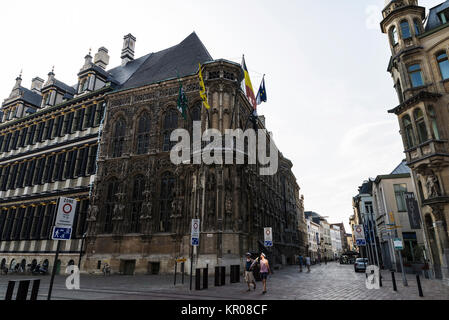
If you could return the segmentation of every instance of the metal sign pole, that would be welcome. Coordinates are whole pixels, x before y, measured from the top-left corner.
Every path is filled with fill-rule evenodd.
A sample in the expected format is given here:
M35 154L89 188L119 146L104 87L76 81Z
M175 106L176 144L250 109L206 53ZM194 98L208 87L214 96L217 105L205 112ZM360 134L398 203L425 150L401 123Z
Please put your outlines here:
M49 289L48 296L47 300L51 300L52 291L54 279L57 269L57 262L59 254L60 249L60 245L61 241L59 239L57 242L57 247L54 261L52 273L50 283Z

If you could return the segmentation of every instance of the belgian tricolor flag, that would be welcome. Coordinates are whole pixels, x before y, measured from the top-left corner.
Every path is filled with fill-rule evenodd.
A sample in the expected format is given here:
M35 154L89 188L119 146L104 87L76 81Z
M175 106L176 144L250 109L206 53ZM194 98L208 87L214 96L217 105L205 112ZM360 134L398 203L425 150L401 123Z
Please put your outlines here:
M255 110L257 109L257 103L256 99L252 85L249 74L244 57L243 55L242 62L242 69L243 67L245 81L246 95L249 101Z

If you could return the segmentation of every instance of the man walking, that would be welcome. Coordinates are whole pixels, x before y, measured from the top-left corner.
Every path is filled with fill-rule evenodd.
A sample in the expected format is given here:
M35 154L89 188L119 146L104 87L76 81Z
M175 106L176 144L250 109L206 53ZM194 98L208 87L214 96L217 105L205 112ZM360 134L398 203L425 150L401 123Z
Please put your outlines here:
M302 255L300 255L298 259L299 259L299 272L300 272L304 271L302 269L304 263L304 259Z
M255 291L256 289L256 284L255 279L253 273L253 267L256 261L255 260L251 258L251 253L247 253L246 255L245 274L245 280L248 286L248 290L246 291L250 292L252 290L251 289L250 285L253 284L254 288Z
M306 259L307 270L309 271L307 271L309 274L310 270L311 261L309 256L307 256Z

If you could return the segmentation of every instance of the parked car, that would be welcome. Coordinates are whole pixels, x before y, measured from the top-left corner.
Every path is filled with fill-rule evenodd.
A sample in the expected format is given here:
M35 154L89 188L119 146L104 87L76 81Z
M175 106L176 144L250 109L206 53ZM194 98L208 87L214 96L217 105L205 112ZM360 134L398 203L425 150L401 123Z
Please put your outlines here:
M354 268L355 272L364 271L366 271L366 267L368 264L368 259L366 258L357 258L354 264Z

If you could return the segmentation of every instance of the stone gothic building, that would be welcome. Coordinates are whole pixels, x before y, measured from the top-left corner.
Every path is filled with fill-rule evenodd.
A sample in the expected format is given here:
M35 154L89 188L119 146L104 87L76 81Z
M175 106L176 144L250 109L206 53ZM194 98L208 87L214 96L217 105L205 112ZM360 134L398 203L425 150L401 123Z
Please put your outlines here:
M275 176L262 176L259 172L260 165L172 165L169 152L176 143L169 140L173 130L183 128L192 133L193 121L200 121L203 129L214 128L222 132L227 129L244 129L253 125L249 119L252 109L241 88L242 70L241 65L225 60L214 60L196 34L192 34L176 46L134 59L136 38L129 34L124 39L120 66L108 70L109 57L107 48L100 48L94 58L88 53L78 75L77 85L69 86L56 79L52 70L46 83L38 77L34 79L31 89L23 88L19 76L10 97L2 104L0 130L0 258L8 268L13 262L30 263L52 263L56 246L49 233L54 217L57 198L61 196L76 198L78 202L73 239L62 246L59 264L62 269L69 264L80 264L84 272L99 272L105 262L111 265L113 272L123 274L173 272L176 258L190 259L190 231L192 218L201 219L200 245L194 253L195 267L240 264L246 251L266 251L274 263L293 263L296 255L304 253L306 242L303 198L299 193L300 189L292 172L292 163L279 153L279 169ZM211 110L204 109L200 98L198 75L200 62ZM188 100L188 110L186 120L176 108L181 81ZM274 248L267 250L263 247L263 227L273 227ZM270 139L262 116L255 125Z
M449 22L449 0L430 9L427 17L425 8L418 5L418 0L394 0L386 1L381 24L382 33L387 33L392 55L388 67L394 82L400 104L390 111L398 116L408 167L412 169L412 176L418 195L427 246L426 254L433 268L435 277L449 282L449 248L448 233L449 211L449 108Z

